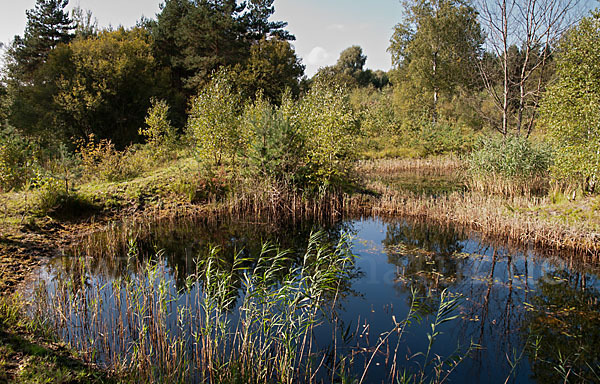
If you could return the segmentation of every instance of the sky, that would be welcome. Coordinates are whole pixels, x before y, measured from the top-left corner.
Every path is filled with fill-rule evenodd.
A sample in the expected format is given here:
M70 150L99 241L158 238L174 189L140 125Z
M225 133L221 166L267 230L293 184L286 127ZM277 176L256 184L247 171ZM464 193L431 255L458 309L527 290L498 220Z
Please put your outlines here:
M386 51L395 25L402 19L402 7L399 0L275 0L275 14L271 19L288 22L287 30L296 36L296 41L292 42L296 50L298 56L302 58L308 76L312 76L320 67L335 64L341 51L353 45L360 45L367 58L366 68L388 70L391 66L391 57ZM148 18L155 18L162 0L71 0L67 9L71 10L75 5L91 11L98 21L99 26L104 27L109 25L131 27L144 15ZM23 35L26 22L25 11L34 7L35 0L0 0L0 42L7 44L17 35Z

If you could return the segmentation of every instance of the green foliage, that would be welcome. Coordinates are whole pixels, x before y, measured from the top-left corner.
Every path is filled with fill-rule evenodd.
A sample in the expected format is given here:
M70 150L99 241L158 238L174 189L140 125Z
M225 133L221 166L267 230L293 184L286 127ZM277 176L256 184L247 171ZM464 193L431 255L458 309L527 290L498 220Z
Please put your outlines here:
M535 143L521 136L509 136L505 138L500 136L494 136L489 138L482 139L478 149L472 152L468 159L468 170L473 187L483 190L499 191L506 194L538 192L547 188L546 182L549 170L553 163L554 154L551 147L545 143Z
M198 158L211 160L213 164L217 166L221 164L224 157L228 157L233 161L238 150L247 146L245 142L248 138L242 136L240 130L241 98L239 94L234 91L230 75L228 71L220 71L213 76L211 82L199 92L197 96L192 100L187 127L187 131L197 150Z
M262 39L250 47L250 56L247 62L243 65L238 65L237 70L239 74L236 80L243 92L248 97L253 97L260 91L265 98L272 102L279 102L285 90L290 89L294 95L298 96L299 90L299 78L304 74L304 68L289 42L276 39Z
M4 125L8 118L10 113L9 106L10 101L8 95L7 89L5 85L0 82L0 127L4 126Z
M421 127L417 134L415 142L417 148L419 148L422 155L427 156L453 153L454 154L462 154L471 150L475 144L475 136L470 129L455 124L443 123L441 122L436 124L427 122L421 124Z
M471 87L476 76L475 63L484 39L477 18L477 12L469 3L458 0L437 0L433 1L413 0L407 3L407 16L405 21L396 26L389 49L394 64L398 69L396 83L403 83L399 96L409 103L413 100L420 98L407 108L409 112L427 116L435 122L438 112L438 101L443 97L451 98L459 87Z
M209 167L206 169L186 169L171 182L169 184L169 189L174 193L185 198L189 203L208 203L220 200L227 195L231 182L230 178L223 167L217 169Z
M85 197L73 189L69 189L63 180L50 176L45 176L40 179L38 183L39 188L36 192L34 203L34 213L41 216L47 215L64 219L69 219L83 216L99 209Z
M158 157L160 157L173 148L176 140L176 131L168 119L169 107L165 100L153 98L151 100L151 106L145 119L146 127L139 129L139 134L145 137L146 141L153 149Z
M297 105L289 116L291 123L299 126L305 138L306 152L306 163L301 177L303 177L307 186L315 191L323 192L331 187L339 187L348 181L354 160L358 157L357 149L359 130L357 117L351 107L349 95L346 89L317 80L309 92Z
M390 82L385 72L379 71L374 72L364 68L367 58L364 54L361 47L354 45L342 51L335 65L321 68L316 74L314 78L319 81L332 83L341 86L351 88L373 86L380 89Z
M284 100L284 106L280 108L273 106L262 97L258 97L254 103L247 105L242 118L242 122L246 127L244 131L252 137L248 153L249 164L252 170L262 176L286 183L293 183L296 174L303 162L305 153L304 146L305 140L298 126L293 126L282 110L292 102L288 95Z
M181 0L167 0L161 7L161 11L157 16L157 22L154 26L152 32L155 39L154 50L159 61L173 70L173 87L186 93L206 84L210 74L223 66L233 66L244 62L248 59L251 45L268 36L276 36L284 40L294 39L291 35L283 30L287 23L268 21L274 11L273 0L254 0L238 4L233 0L203 1Z
M556 150L556 158L552 172L554 177L560 181L578 184L589 190L593 190L600 177L600 153L598 149L600 144L600 12L596 11L589 17L583 19L580 24L568 32L560 45L557 61L556 81L548 87L542 102L540 124L550 136Z
M398 133L400 123L395 109L393 97L393 91L391 87L388 87L379 91L372 88L358 88L353 90L350 95L350 100L353 108L357 113L360 120L361 129L369 138L373 138L385 135L390 135Z
M32 142L23 136L14 128L8 126L0 131L0 190L19 189L32 180L37 174L39 168L37 164L36 154Z
M525 138L517 136L510 136L506 138L498 136L494 136L490 138L482 139L478 149L473 152L468 160L470 171L474 173L494 175L499 175L510 178L522 178L524 179L537 176L545 176L553 162L553 153L550 147L543 143L535 143Z
M154 60L151 49L151 40L147 31L138 27L128 30L121 28L114 31L103 31L96 36L85 39L76 39L69 45L70 59L73 73L62 76L58 84L58 90L54 98L59 110L57 118L59 125L66 129L66 137L85 138L91 133L101 138L109 138L120 148L138 139L138 128L142 126L151 96L160 84L160 79L155 78Z
M68 43L72 37L70 33L72 29L71 22L65 10L69 0L36 0L35 7L26 11L27 21L24 37L16 36L13 43L8 52L9 60L8 68L12 78L17 78L21 81L29 81L33 79L36 71L44 64L52 50L62 43Z
M91 10L85 10L78 6L76 6L71 12L71 16L73 20L74 30L76 38L81 39L86 39L93 36L97 35L98 31L98 24L96 18L92 14Z
M130 179L137 176L145 169L153 165L151 162L155 155L154 150L149 154L137 150L132 146L123 151L118 151L110 140L102 139L98 141L92 133L85 142L83 139L78 142L78 146L77 153L80 159L84 178L105 181L120 181Z

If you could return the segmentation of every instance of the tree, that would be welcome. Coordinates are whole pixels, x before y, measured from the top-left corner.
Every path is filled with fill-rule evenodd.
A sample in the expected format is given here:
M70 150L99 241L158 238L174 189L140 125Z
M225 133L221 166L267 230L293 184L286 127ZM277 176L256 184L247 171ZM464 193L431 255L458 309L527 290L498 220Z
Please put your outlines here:
M284 39L293 39L291 35L283 30L287 23L267 21L274 11L273 0L253 0L239 4L234 0L199 1L183 0L166 0L161 7L153 33L155 40L155 50L158 58L163 64L173 68L174 85L191 93L208 81L211 74L222 66L233 66L246 61L252 44L270 36L277 36Z
M69 0L37 0L34 9L26 10L27 22L24 37L16 36L9 50L9 63L8 67L10 75L13 79L17 78L23 82L29 82L33 80L36 72L47 59L50 52L60 44L68 43L73 36L69 32L73 29L70 19L65 11Z
M73 20L74 29L76 38L85 39L97 35L98 31L98 23L96 18L92 14L91 10L85 10L79 7L75 7L71 12L71 16Z
M412 82L410 86L415 92L429 95L429 107L427 113L433 122L437 121L439 96L452 97L460 86L469 87L473 85L473 69L480 54L483 37L477 18L477 13L467 0L411 0L406 2L407 18L396 26L388 51L392 54L393 65L400 70L404 81Z
M67 58L63 49L65 44L71 40L71 21L65 11L68 0L37 0L34 8L26 11L27 21L24 37L16 36L13 42L7 51L6 60L6 75L7 91L10 96L9 122L24 133L44 136L48 139L52 139L54 128L54 109L53 97L56 92L56 83L62 71L68 71L69 66L64 62ZM50 56L57 51L59 51L52 60Z
M298 102L298 109L290 118L291 122L297 126L305 139L305 149L307 153L307 161L301 176L305 178L305 184L322 192L332 187L337 188L348 180L353 161L357 155L358 119L351 107L349 95L344 87L317 79L308 93Z
M269 37L274 37L280 40L289 41L295 40L294 36L284 29L288 23L281 21L269 21L269 18L274 14L275 10L273 4L275 0L250 0L247 4L247 8L246 12L242 18L242 21L245 26L246 31L246 38L251 41L256 42Z
M239 118L242 106L240 95L235 92L229 71L222 70L215 74L209 84L204 87L192 101L188 120L187 131L197 148L199 157L211 161L213 166L221 165L224 157L228 157L233 161L238 150L240 150L242 137L239 127Z
M139 140L138 129L142 126L151 98L163 84L161 77L157 75L154 59L152 55L152 44L151 37L146 29L136 28L128 30L121 28L115 31L103 30L95 37L73 40L68 47L70 69L63 74L58 82L58 90L53 99L57 106L57 123L66 138L86 138L92 133L100 139L111 139L119 148Z
M557 179L578 183L592 191L600 176L600 11L594 11L591 16L583 19L576 27L569 31L559 45L555 81L548 87L541 104L541 124L549 134L556 147L554 174Z
M326 81L330 81L339 85L352 88L355 87L364 87L371 84L376 87L386 82L383 78L377 76L370 70L364 68L367 58L360 46L354 45L342 51L335 65L322 68L317 72L316 77Z
M4 126L5 123L8 118L9 114L8 103L8 95L7 90L5 85L0 82L0 127Z
M254 97L260 90L264 97L271 102L280 103L283 92L289 88L295 96L299 94L299 85L298 81L304 72L304 66L296 55L289 42L281 40L277 38L270 39L263 39L251 46L250 53L250 57L244 66L238 65L237 71L239 72L238 81L246 96Z
M571 11L576 8L580 0L479 0L480 17L487 36L487 49L493 53L487 62L481 62L480 71L485 87L490 95L496 108L501 114L501 124L496 128L505 136L512 130L519 135L524 127L528 137L534 126L538 104L547 79L545 72L550 61L551 50L562 34L575 21ZM499 84L493 78L495 71L502 75ZM516 95L510 95L515 86L519 89Z

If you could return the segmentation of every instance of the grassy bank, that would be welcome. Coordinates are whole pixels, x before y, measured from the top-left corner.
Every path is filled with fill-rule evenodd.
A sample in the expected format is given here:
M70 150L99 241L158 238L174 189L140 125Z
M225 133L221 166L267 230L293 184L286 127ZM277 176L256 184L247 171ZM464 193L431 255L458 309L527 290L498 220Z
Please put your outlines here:
M557 190L541 196L529 194L515 194L509 195L471 188L439 194L417 194L397 186L393 181L406 176L406 170L415 173L424 173L431 176L443 173L454 176L465 172L465 166L457 160L440 159L436 160L412 160L407 164L407 160L387 160L379 162L367 162L358 167L366 181L367 189L376 192L375 196L356 196L352 205L367 214L422 217L439 223L461 225L477 231L484 235L509 239L525 245L532 245L541 248L571 251L584 257L596 260L600 247L600 199L595 196L569 198ZM494 179L487 182L493 185Z

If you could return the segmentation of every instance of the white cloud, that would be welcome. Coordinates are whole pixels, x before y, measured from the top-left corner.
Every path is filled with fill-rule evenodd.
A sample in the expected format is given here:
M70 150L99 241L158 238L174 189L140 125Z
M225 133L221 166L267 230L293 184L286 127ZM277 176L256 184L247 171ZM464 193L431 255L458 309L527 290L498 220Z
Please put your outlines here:
M329 59L331 55L323 48L319 46L315 46L308 55L306 59L307 63L311 65L318 65L323 64Z

